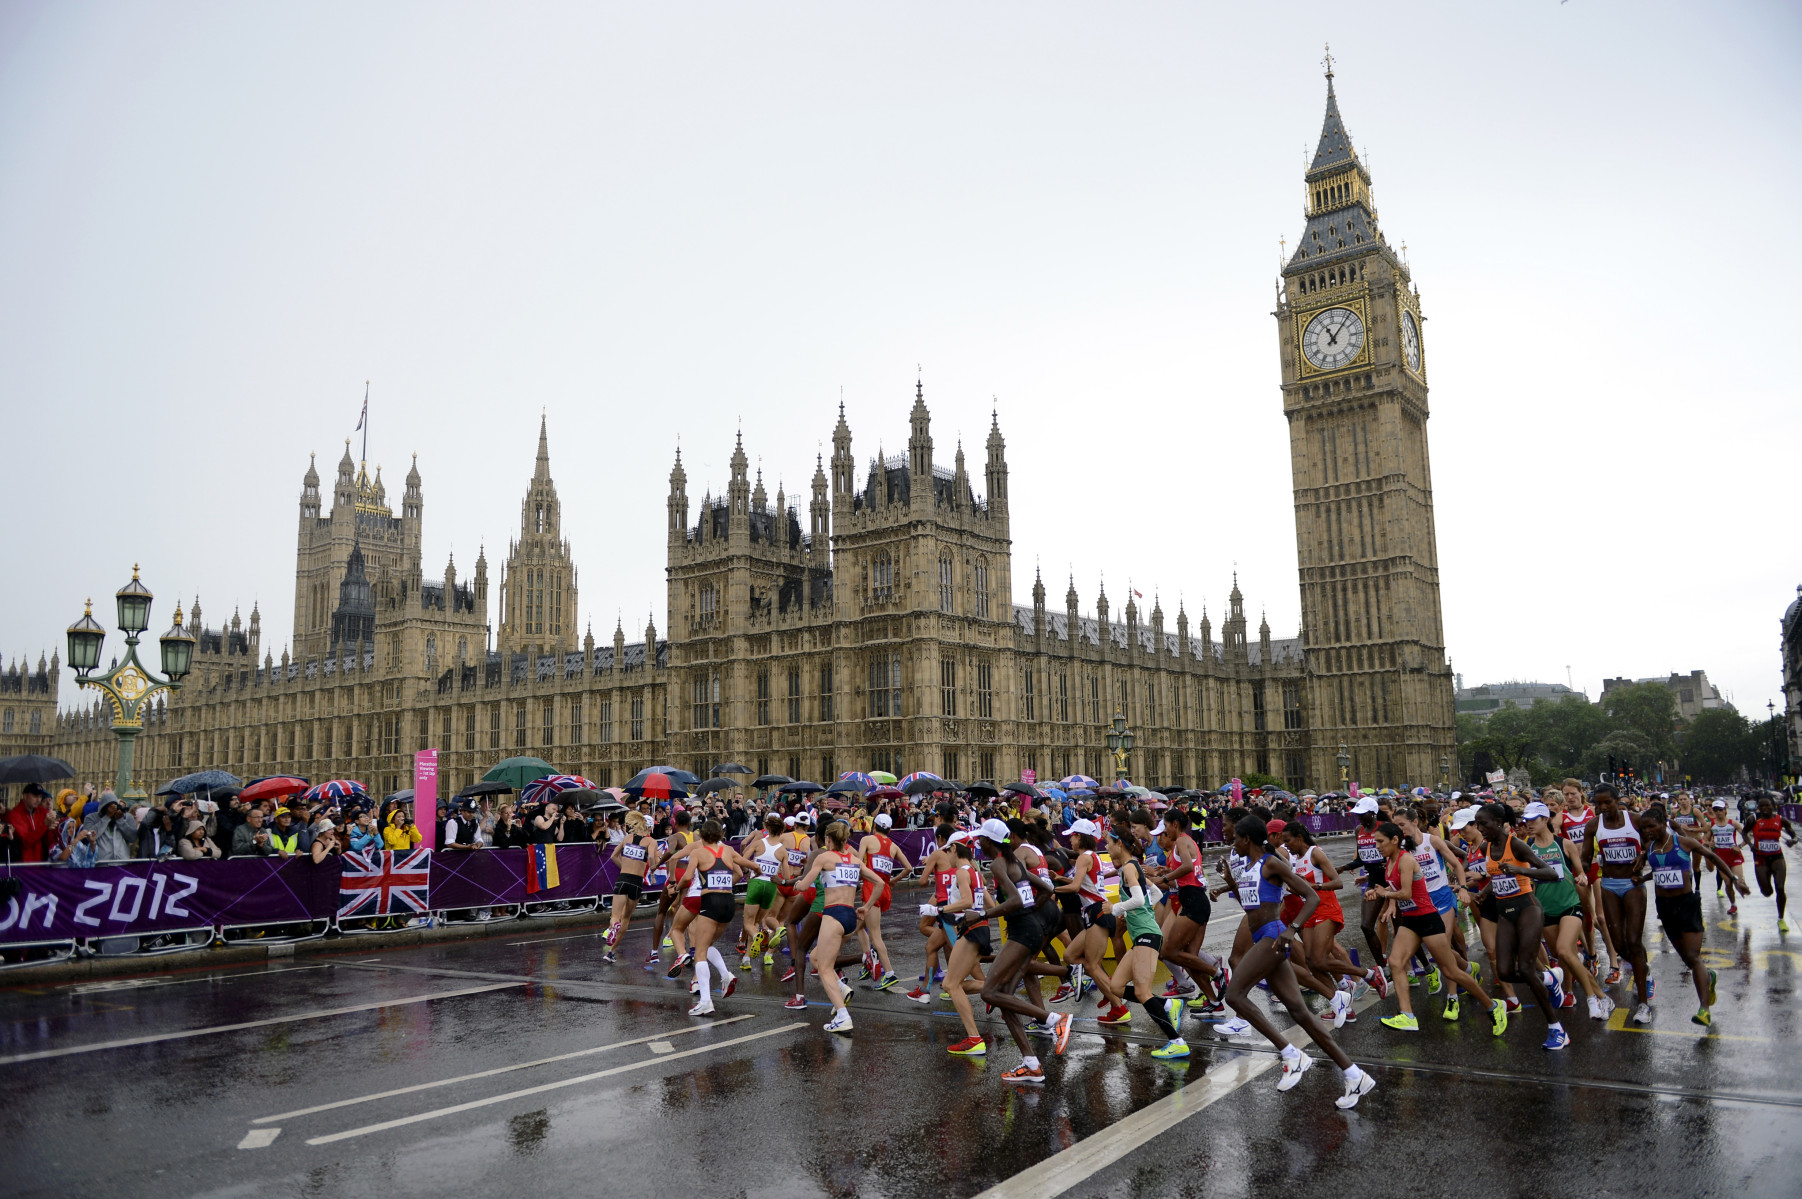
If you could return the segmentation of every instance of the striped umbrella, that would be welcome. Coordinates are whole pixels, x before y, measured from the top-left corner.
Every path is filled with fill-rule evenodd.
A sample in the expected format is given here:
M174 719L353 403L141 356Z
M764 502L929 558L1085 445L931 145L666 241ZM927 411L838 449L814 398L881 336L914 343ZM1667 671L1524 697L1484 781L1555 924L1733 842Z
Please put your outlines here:
M915 771L895 781L895 785L905 788L916 781L925 780L936 782L942 781L941 777L930 772L922 771Z
M1081 789L1092 790L1098 787L1097 781L1089 776L1078 774L1074 774L1061 780L1059 784L1067 790Z
M598 790L597 785L582 776L570 774L552 774L528 783L520 790L520 804L525 805L538 804L555 798L563 792L578 790Z
M868 791L877 786L876 782L870 774L856 770L843 772L839 777L839 782L847 782L854 783L859 791Z
M367 790L361 782L348 779L335 779L316 785L305 791L303 798L310 802L322 800L329 800L340 804L353 799L368 798Z

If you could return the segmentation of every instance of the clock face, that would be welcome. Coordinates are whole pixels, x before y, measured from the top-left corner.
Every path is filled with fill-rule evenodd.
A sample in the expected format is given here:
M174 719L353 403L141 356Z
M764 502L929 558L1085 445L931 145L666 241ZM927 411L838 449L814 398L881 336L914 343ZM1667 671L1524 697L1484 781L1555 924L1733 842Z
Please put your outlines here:
M1416 373L1420 371L1421 357L1419 333L1413 313L1403 310L1401 321L1403 354L1408 369Z
M1365 329L1358 315L1348 308L1336 307L1321 311L1308 323L1302 337L1302 348L1309 361L1318 369L1329 370L1347 365L1358 357L1365 343Z

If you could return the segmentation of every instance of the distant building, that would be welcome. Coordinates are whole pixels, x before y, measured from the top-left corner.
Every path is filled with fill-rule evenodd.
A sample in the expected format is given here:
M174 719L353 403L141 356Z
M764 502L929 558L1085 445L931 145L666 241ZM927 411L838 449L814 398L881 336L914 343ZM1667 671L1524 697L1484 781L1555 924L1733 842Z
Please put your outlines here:
M1653 677L1637 679L1620 678L1604 679L1600 698L1604 703L1610 690L1644 683L1654 683L1666 686L1672 693L1678 718L1688 722L1704 710L1733 707L1708 680L1704 671L1697 670L1684 674L1671 673L1668 677Z
M1788 738L1789 758L1793 772L1796 763L1802 762L1802 584L1797 587L1798 598L1789 605L1781 620L1785 724Z
M1527 682L1506 682L1481 685L1467 689L1460 687L1455 691L1455 710L1459 715L1467 714L1485 718L1506 706L1529 708L1541 702L1557 703L1567 696L1575 696L1587 702L1587 695L1562 684Z

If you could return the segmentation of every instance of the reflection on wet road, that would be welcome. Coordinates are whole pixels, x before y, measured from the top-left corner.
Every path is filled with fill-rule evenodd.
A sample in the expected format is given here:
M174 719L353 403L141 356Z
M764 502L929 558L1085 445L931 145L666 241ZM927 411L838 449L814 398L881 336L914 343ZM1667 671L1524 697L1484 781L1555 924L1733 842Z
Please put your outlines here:
M483 940L374 952L365 948L268 968L202 970L0 991L0 1099L6 1108L8 1194L404 1194L532 1193L857 1196L1202 1195L1322 1188L1395 1194L1398 1163L1442 1161L1472 1193L1794 1194L1802 1163L1795 992L1802 938L1778 935L1770 902L1754 897L1734 920L1708 895L1708 961L1721 975L1712 1031L1688 1023L1695 1001L1680 961L1652 928L1655 1024L1607 1027L1569 1010L1570 1049L1542 1051L1543 1021L1529 1008L1500 1039L1479 1020L1440 1021L1438 1000L1416 991L1419 1033L1395 1033L1377 1023L1395 1002L1369 1007L1339 1040L1380 1082L1353 1113L1337 1111L1338 1073L1326 1062L1282 1095L1268 1044L1220 1041L1192 1022L1188 1062L1157 1062L1147 1022L1103 1030L1085 1003L1067 1054L1055 1058L1044 1041L1045 1086L1018 1090L999 1080L1019 1057L996 1019L987 1060L945 1054L962 1033L947 1001L921 1005L859 987L851 1038L827 1035L817 984L808 1010L787 1012L775 969L736 970L740 990L709 1018L689 1018L687 986L642 969L649 929L636 925L615 965L602 963L599 929L517 924ZM907 986L919 969L921 944L902 895L884 930ZM1239 918L1230 903L1218 911L1208 947L1224 953Z

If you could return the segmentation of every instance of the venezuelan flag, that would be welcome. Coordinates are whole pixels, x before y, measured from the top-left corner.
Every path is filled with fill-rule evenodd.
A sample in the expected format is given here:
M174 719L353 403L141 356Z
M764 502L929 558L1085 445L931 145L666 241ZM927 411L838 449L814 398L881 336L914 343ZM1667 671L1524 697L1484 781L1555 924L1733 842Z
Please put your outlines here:
M545 890L555 889L560 883L555 846L550 844L535 844L530 847L526 875L526 892L530 894Z

